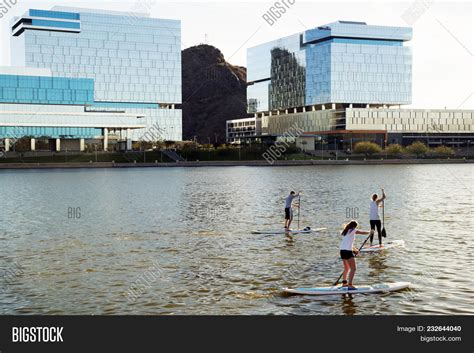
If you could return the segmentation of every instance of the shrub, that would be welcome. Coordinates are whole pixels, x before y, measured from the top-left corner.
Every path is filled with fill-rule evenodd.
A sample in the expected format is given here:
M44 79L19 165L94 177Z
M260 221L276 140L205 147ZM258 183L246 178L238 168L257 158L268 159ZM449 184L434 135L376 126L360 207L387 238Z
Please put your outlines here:
M157 150L161 150L164 146L164 142L160 140L158 140L154 142L154 145Z
M296 144L291 144L286 148L286 152L285 150L284 154L296 154L300 152L300 148L297 147ZM281 144L281 146L285 146L285 144Z
M390 144L392 145L388 145L385 149L385 152L390 155L395 155L404 153L404 149L401 145L397 144Z
M164 144L166 148L170 148L175 145L175 141L167 140L166 141L165 139Z
M411 154L418 156L416 157L422 156L429 152L429 149L423 142L417 141L415 142L414 142L410 145L406 147L406 151Z
M357 154L361 154L370 155L374 154L379 153L383 150L381 148L378 144L371 142L360 142L355 145L354 152Z
M233 153L233 150L229 149L221 149L217 150L217 156L221 158L225 158L226 159L232 157Z
M180 151L193 151L198 149L198 145L194 143L186 143L181 146Z
M456 153L455 152L452 148L445 146L439 146L435 148L434 147L433 151L436 155L446 157L452 156Z

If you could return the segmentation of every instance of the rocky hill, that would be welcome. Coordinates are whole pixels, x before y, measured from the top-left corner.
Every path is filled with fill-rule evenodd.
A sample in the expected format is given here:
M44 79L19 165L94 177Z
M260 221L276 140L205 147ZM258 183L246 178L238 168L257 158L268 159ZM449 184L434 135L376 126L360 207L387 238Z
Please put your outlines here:
M232 65L227 62L219 49L208 45L200 45L185 49L182 53L183 121L183 140L192 140L196 137L199 143L204 143L225 142L225 124L226 120L246 117L246 68Z

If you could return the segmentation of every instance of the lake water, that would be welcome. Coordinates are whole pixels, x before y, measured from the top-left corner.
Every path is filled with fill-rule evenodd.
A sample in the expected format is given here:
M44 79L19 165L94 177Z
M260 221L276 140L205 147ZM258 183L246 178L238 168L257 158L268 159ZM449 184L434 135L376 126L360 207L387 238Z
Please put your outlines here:
M0 171L0 267L3 274L0 290L0 314L289 314L306 315L335 314L381 315L390 314L474 314L472 269L474 252L473 201L474 165L454 165L342 166L113 169ZM329 285L340 275L342 264L338 257L341 224L357 215L363 228L367 228L370 193L379 191L382 185L388 196L385 207L387 240L404 239L407 247L359 257L355 285L380 282L409 281L414 284L411 290L386 294L324 297L284 296L281 287ZM327 227L327 232L302 235L252 235L251 230L280 228L283 224L284 198L290 190L302 190L300 226ZM142 294L133 298L123 294L140 282Z

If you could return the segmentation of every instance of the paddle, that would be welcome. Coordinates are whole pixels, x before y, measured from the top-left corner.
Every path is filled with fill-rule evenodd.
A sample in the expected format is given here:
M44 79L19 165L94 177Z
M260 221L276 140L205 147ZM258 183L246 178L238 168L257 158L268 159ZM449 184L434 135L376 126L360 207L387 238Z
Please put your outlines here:
M297 229L299 230L300 228L300 202L301 204L300 197L300 193L298 196L298 221L297 219L298 225Z
M384 239L387 235L386 236L386 231L384 225L385 218L384 217L384 209L385 211L384 201L382 201L382 213L383 211L382 228L381 234Z
M361 250L365 244L369 239L370 237L370 233L369 235L362 244L359 249L359 254L360 252ZM336 286L339 282L341 278L342 277L344 272L341 273L341 274L333 285ZM357 256L358 254L354 255Z

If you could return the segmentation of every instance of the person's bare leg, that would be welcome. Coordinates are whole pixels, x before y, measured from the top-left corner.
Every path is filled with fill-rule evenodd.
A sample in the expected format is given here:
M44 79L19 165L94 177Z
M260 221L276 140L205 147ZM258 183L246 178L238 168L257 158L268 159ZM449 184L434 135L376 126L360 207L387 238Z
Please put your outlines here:
M355 258L352 258L348 260L348 263L350 267L349 283L348 284L349 286L353 286L353 280L355 275L356 269L356 265Z
M347 278L350 268L348 261L349 260L343 260L344 271L343 272L343 281L345 281L347 282L342 282L344 283L348 282L347 281Z
M292 221L291 217L288 221L287 229L290 229L290 226L292 222Z

